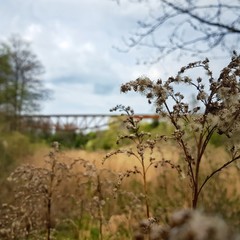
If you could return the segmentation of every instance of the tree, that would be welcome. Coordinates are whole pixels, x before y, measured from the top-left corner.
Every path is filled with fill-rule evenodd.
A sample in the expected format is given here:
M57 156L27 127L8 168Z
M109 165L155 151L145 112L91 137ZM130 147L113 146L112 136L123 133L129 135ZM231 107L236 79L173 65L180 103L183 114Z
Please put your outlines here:
M45 100L49 96L49 92L45 87L44 89L43 83L39 77L43 74L44 70L42 65L35 54L31 51L29 43L21 39L18 35L13 35L9 40L9 42L2 42L0 45L0 61L1 65L0 70L0 93L1 99L0 106L2 112L9 116L13 116L14 121L16 125L16 120L21 114L34 112L40 110L40 101Z
M215 49L221 48L221 50L231 52L239 48L240 32L240 1L238 0L229 1L221 0L206 1L202 0L161 0L157 1L151 0L129 0L139 4L146 4L149 10L149 14L147 19L141 20L138 21L138 27L136 32L124 41L127 47L126 51L137 46L142 46L157 50L157 55L151 61L157 61L172 53L176 53L180 54L185 53L194 55L197 54L203 54L211 52Z
M6 93L7 83L6 78L7 80L7 76L9 76L11 72L11 68L9 62L8 56L6 55L1 55L0 58L0 101L1 105L0 106L2 111L4 107L3 107L6 103L7 94Z
M143 94L147 99L150 104L154 103L156 112L163 118L167 118L174 129L173 133L169 136L162 136L169 141L173 141L177 143L182 152L183 165L188 177L190 187L192 196L192 207L196 208L198 203L199 197L205 186L211 178L232 163L240 159L240 146L239 141L234 138L239 133L240 109L240 55L234 54L231 61L221 72L218 78L214 78L210 68L208 59L202 61L191 63L180 70L176 77L170 77L165 81L159 80L155 82L146 77L142 77L121 86L121 92L125 93L132 91ZM203 168L204 156L211 139L214 133L224 136L230 140L229 153L229 159L220 165L216 163L212 172L205 173L203 181L200 174L203 174ZM206 73L206 77L191 78L188 72L197 68L202 68ZM192 93L193 91L196 102L196 106L191 106L188 102L185 90L187 86ZM179 85L183 87L179 91Z

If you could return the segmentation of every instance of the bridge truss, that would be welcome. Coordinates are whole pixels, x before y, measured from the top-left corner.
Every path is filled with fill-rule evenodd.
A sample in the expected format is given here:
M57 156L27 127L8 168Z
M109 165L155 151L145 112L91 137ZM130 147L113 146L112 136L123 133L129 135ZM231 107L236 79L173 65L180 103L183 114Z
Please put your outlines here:
M84 132L94 130L94 131L99 130L106 128L111 124L121 121L124 116L119 115L107 114L57 114L53 115L22 115L21 120L20 128L22 129L35 130L39 129L47 131L56 132L61 130L68 131ZM138 118L148 119L152 119L159 120L159 115L142 114L134 115L134 117Z

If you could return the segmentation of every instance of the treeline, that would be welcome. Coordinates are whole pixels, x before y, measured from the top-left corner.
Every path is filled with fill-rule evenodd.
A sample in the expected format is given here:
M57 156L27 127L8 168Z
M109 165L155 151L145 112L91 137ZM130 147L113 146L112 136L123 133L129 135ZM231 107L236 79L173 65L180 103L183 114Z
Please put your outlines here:
M107 129L103 130L99 130L88 132L82 132L70 131L63 128L53 133L50 131L31 132L30 137L33 142L45 142L49 145L53 142L57 141L61 144L64 149L69 148L82 149L90 151L103 150L107 150L116 149L131 142L125 140L118 144L117 138L122 135L128 130L122 125L121 119L119 122L110 123ZM173 129L169 122L164 120L153 120L140 123L140 130L145 132L149 132L154 135L156 135L160 133L164 135L171 135ZM223 145L226 141L226 137L218 134L214 134L210 140L210 144L216 147Z

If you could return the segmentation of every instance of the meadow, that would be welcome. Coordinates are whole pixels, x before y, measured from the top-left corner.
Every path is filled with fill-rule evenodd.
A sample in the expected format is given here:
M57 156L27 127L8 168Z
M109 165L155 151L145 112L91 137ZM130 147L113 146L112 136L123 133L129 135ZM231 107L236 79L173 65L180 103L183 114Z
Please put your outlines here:
M136 145L128 141L118 147L110 150L102 149L92 150L67 148L60 145L56 142L50 147L45 144L39 145L29 154L20 158L13 171L2 182L6 188L1 200L1 239L120 239L137 239L138 234L147 237L147 230L143 231L139 226L144 220L151 218L161 227L168 225L172 214L178 210L191 208L191 194L185 171L180 171L176 166L182 165L181 152L176 144L165 142L158 144L153 151L146 149L144 153L145 164L149 167L146 176L148 207L148 214L146 210L146 203L143 180L141 172L141 165L129 150L137 151ZM220 216L236 231L239 225L239 215L240 211L239 202L239 169L237 165L233 165L215 176L209 183L199 201L199 209L206 213ZM209 146L204 157L205 163L202 170L202 180L215 167L225 162L229 155L220 141L215 139ZM141 130L148 130L152 128L151 133L156 133L161 129L165 129L165 133L171 129L166 128L165 122L154 127L149 123L141 124ZM109 136L111 131L115 135L115 127L104 133ZM153 158L160 164L150 164ZM100 133L101 140L104 134Z

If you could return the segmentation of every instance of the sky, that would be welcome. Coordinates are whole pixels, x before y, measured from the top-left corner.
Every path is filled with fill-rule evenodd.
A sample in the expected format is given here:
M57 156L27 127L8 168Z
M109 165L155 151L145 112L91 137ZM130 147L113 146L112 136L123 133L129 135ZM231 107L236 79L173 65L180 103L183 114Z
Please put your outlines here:
M137 49L134 49L127 53L118 52L115 47L123 47L122 38L134 30L137 20L146 13L146 4L135 4L125 1L119 5L116 1L110 0L0 0L0 30L0 40L6 40L13 34L19 34L24 39L31 42L31 48L45 68L45 73L42 78L46 87L53 91L52 99L42 103L41 114L76 114L99 113L108 114L110 109L118 104L129 105L138 113L153 113L153 108L149 106L143 97L135 93L127 94L120 93L120 85L141 76L147 76L153 79L164 78L175 73L185 64L193 60L187 59L180 61L170 57L160 63L152 65L136 65Z

